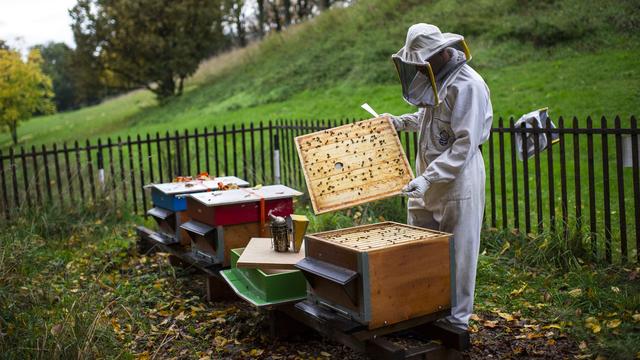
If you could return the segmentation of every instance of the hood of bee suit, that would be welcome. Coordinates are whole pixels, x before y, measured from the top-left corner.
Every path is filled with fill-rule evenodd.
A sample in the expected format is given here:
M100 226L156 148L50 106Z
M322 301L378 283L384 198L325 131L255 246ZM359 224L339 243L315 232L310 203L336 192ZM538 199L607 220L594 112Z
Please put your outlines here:
M411 105L423 107L428 106L438 106L447 90L443 83L471 58L468 48L461 35L449 33L442 33L439 28L433 25L420 23L410 27L407 34L405 46L391 56L401 81L404 99ZM444 49L449 49L452 58L436 76L427 60Z

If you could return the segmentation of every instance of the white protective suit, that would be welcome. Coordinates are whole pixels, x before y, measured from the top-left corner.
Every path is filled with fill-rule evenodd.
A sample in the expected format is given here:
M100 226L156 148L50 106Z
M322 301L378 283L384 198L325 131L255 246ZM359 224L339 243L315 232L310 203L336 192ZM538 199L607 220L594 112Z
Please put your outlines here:
M430 184L423 198L409 198L408 203L408 224L452 233L455 265L455 279L451 287L456 289L449 322L458 327L466 328L472 313L480 236L485 200L485 171L483 157L478 147L488 139L493 116L489 90L481 76L466 63L458 67L439 83L438 92L441 101L439 105L432 107L420 107L419 112L391 117L398 130L414 130L419 132L419 145L416 160L416 176L423 175ZM411 35L418 36L419 32L413 26L408 35L407 44L412 42ZM452 54L458 51L451 48Z

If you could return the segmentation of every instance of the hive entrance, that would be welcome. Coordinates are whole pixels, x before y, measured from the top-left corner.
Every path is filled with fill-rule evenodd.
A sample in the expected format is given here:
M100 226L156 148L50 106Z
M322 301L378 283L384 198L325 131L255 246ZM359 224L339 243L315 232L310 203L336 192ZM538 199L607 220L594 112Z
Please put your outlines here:
M343 168L343 163L339 162L336 162L335 165L335 169L338 170L342 170Z

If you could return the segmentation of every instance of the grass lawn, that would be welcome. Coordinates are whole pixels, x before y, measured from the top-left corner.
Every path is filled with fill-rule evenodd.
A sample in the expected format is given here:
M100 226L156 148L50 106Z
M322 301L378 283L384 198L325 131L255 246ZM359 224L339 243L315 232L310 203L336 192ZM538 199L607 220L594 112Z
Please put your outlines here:
M353 358L357 356L341 346L314 336L285 342L274 342L267 337L263 315L243 302L208 303L203 300L203 280L188 270L172 268L164 255L142 256L136 253L133 226L143 220L100 205L100 207L67 213L51 210L17 220L2 235L0 253L0 348L5 358L136 357L262 358L283 356ZM639 268L608 269L581 264L562 269L551 262L532 262L531 251L509 235L487 231L483 239L477 283L476 310L471 325L473 347L468 354L473 358L485 358L490 354L499 358L516 355L593 358L598 355L614 358L634 358L640 350L640 301ZM374 212L330 214L313 223L313 231L353 225L354 222L379 221L381 207ZM389 214L389 219L401 214Z

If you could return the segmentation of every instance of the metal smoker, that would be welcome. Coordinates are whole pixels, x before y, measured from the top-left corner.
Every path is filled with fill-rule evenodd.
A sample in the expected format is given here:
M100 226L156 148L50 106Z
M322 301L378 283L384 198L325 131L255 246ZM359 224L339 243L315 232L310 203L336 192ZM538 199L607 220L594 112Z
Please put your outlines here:
M303 238L307 228L309 221L307 217L303 215L297 215L293 214L286 217L276 216L270 213L269 212L270 224L270 228L272 239L272 247L277 252L288 252L291 248L295 253L299 252L301 247Z

